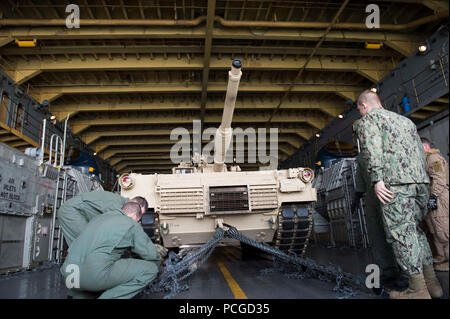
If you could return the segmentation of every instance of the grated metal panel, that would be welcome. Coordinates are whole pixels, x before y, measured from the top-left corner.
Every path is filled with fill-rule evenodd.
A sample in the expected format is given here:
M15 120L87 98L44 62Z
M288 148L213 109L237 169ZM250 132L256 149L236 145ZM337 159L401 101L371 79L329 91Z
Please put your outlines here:
M248 191L247 186L229 186L225 187L210 187L210 212L220 212L243 211L248 211L249 209Z
M198 213L204 211L203 202L203 198L204 194L203 187L165 188L162 187L157 189L160 195L160 212L164 214L177 213Z
M266 185L249 185L250 203L252 210L267 209L273 209L278 208L278 195L277 188L276 184L270 184Z

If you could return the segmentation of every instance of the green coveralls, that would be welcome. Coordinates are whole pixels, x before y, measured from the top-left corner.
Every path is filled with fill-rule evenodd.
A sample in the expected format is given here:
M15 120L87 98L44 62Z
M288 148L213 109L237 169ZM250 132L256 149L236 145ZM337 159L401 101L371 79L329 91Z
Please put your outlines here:
M96 216L110 210L117 209L121 210L122 206L130 199L121 196L117 194L105 191L94 191L81 194L67 201L58 209L57 214L58 222L62 230L65 239L69 247L70 247L72 243L81 233L86 227L90 220Z
M124 298L132 298L148 285L157 275L161 262L161 258L155 246L138 223L124 214L122 210L116 209L94 217L69 249L68 255L60 271L66 280L73 270L69 270L68 265L77 265L79 270L79 289L72 288L73 296L82 296L86 292L101 294L98 298L103 299ZM130 258L120 259L126 248L130 248L134 252L144 260Z
M361 153L356 157L357 165L357 169L355 179L355 191L361 193L365 193L365 216L368 235L371 245L371 249L374 261L380 268L383 276L388 277L395 276L398 271L398 269L393 251L392 246L387 243L382 216L383 214L378 198L377 198L373 187L371 187L370 177L365 166Z

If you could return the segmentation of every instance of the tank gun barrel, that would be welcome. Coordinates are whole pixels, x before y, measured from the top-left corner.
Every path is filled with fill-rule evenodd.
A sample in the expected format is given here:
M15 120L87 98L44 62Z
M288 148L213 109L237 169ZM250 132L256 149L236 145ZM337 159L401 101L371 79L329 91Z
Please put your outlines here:
M233 60L231 69L229 72L229 77L225 100L224 109L221 124L216 133L215 138L214 168L214 171L219 172L224 171L225 167L225 157L232 138L232 132L231 125L240 79L242 75L241 69L242 65L242 61L235 59L237 60Z

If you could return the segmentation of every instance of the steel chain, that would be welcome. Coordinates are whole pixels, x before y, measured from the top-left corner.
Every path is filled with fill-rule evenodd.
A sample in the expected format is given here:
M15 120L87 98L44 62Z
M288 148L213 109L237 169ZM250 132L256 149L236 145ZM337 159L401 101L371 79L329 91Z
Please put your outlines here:
M159 277L143 292L147 294L159 292L170 292L164 298L172 298L179 293L188 289L188 284L180 285L181 282L191 276L209 257L219 242L226 238L232 238L263 251L271 255L273 259L273 268L260 270L262 274L267 274L279 272L290 278L300 278L311 277L316 278L322 281L335 281L336 285L333 290L339 299L354 297L357 293L357 289L364 287L361 278L352 274L343 272L339 266L331 264L328 266L317 264L313 259L298 257L295 253L287 254L265 243L256 241L249 238L230 225L224 224L228 228L225 232L222 228L217 228L215 234L212 239L195 252L189 252L181 261L174 253L170 253L165 266L162 270Z
M192 275L210 256L220 241L226 238L232 238L272 255L273 264L272 268L262 269L261 274L281 273L288 278L302 279L306 277L311 278L316 278L322 281L330 282L334 280L337 284L333 289L339 299L354 297L358 293L354 288L364 287L362 278L343 272L339 266L331 264L328 266L318 264L312 259L299 257L294 253L287 254L265 243L256 241L249 238L230 225L224 224L228 228L225 232L222 228L217 228L215 233L211 240L206 243L197 250L193 252L188 252L182 259L173 252L169 253L166 263L157 279L153 281L151 285L144 290L145 294L164 292L170 292L163 299L173 298L181 292L189 289L189 285L181 283ZM60 266L58 263L52 263L29 270L25 270L3 274L0 275L0 279L16 276L21 274L42 271Z

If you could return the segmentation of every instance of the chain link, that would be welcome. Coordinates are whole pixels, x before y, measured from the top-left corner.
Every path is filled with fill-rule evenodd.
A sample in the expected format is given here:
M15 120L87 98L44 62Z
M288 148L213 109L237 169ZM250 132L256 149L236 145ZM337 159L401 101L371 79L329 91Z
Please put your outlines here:
M206 243L197 250L185 252L180 252L180 256L172 252L169 253L165 265L162 269L157 279L152 282L142 293L149 294L163 292L169 292L163 299L173 298L178 294L189 289L189 284L184 283L210 256L221 240L228 238L234 239L260 250L271 255L273 264L272 268L262 269L260 274L267 274L280 273L289 278L293 279L316 278L320 280L330 282L335 280L336 286L332 289L337 295L337 299L350 298L357 295L357 289L363 287L364 279L360 277L347 273L343 272L339 266L331 264L328 266L321 265L308 258L300 257L292 252L287 254L263 242L258 242L249 238L230 225L224 224L228 229L217 228L215 233L211 240ZM42 271L54 268L61 265L55 263L51 263L29 270L25 270L3 274L0 275L0 279L16 276L21 274Z
M273 259L273 268L260 270L262 274L281 273L290 278L297 278L302 279L306 277L316 278L322 281L335 281L336 285L333 290L337 294L337 298L341 299L356 296L358 289L364 287L363 282L359 277L352 274L343 272L339 266L331 264L328 266L321 265L317 263L312 259L299 257L294 253L287 254L265 243L256 241L249 238L230 225L222 224L228 228L226 231L221 228L217 228L215 234L212 239L196 251L187 253L185 257L181 259L175 254L171 252L165 266L158 277L143 293L148 294L159 292L170 292L163 299L172 298L181 292L187 290L190 286L181 283L189 277L207 260L221 240L228 238L236 239L242 243L247 244L271 255Z

